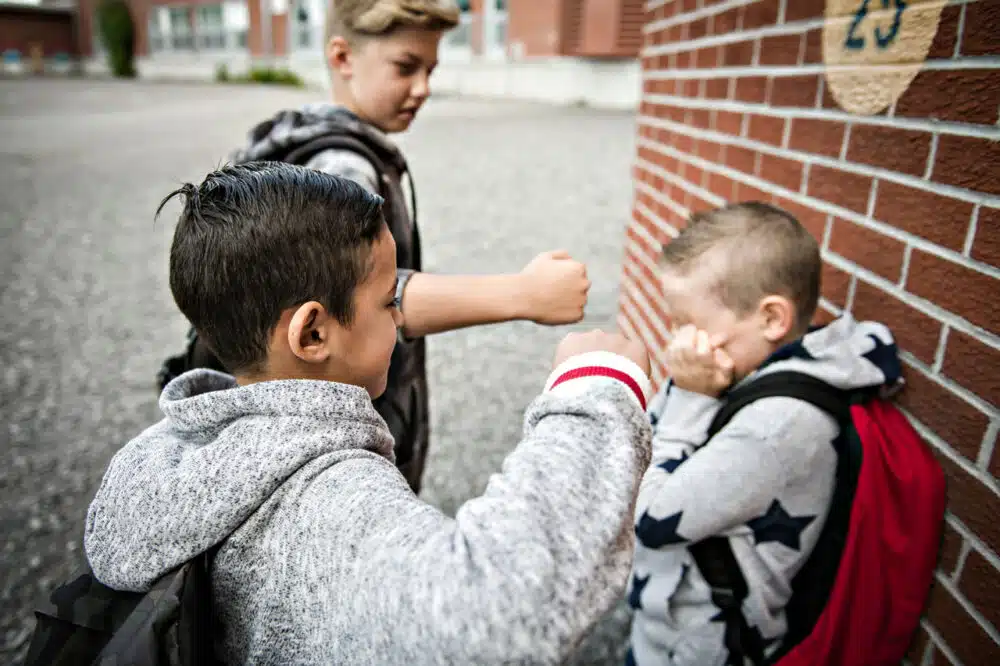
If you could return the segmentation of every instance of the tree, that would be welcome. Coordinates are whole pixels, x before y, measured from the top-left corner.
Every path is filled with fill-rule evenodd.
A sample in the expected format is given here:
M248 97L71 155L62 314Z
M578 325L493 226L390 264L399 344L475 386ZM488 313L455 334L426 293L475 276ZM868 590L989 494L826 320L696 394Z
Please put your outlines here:
M116 77L131 78L136 76L134 58L135 36L135 28L131 13L125 0L101 0L97 8L97 21L102 42L107 53L111 73Z

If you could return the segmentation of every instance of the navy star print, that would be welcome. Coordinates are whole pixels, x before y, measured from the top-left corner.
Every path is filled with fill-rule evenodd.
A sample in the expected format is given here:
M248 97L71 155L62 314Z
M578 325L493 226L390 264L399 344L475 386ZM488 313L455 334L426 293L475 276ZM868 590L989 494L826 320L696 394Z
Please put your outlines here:
M688 454L684 451L679 459L668 459L656 466L667 472L672 474L678 467L688 459Z
M873 341L874 345L873 349L862 355L866 359L878 368L885 375L885 383L892 385L898 381L901 375L901 367L896 344L886 344L877 336L873 334L869 334L869 338Z
M679 535L677 531L683 512L683 510L661 520L653 519L646 511L642 516L635 530L637 536L643 545L649 548L657 549L667 545L685 543L687 539Z
M753 530L756 543L778 542L794 550L800 550L800 537L805 528L814 520L816 516L808 516L794 517L787 513L779 501L774 500L765 515L747 522L747 526Z
M634 609L641 609L641 596L642 592L652 576L648 575L644 578L639 578L638 575L633 575L633 583L631 591L628 598L629 605Z

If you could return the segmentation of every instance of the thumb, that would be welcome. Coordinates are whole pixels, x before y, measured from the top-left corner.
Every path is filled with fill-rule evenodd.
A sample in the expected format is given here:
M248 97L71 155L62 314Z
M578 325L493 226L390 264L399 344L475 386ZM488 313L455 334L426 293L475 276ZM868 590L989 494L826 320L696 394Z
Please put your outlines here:
M556 250L543 253L543 256L553 259L570 259L571 257L567 251L563 250Z

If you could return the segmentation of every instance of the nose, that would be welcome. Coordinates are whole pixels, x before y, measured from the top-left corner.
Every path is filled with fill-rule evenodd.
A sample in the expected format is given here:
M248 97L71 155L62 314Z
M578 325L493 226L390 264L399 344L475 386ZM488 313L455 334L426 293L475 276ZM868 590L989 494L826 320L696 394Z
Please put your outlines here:
M411 91L411 96L416 99L425 100L430 94L430 89L429 84L430 74L427 70L422 70L415 75Z

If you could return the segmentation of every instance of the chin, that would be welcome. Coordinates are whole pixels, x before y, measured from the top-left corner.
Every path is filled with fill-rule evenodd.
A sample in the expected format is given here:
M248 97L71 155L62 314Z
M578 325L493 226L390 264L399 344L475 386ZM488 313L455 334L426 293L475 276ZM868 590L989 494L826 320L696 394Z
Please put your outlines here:
M383 395L387 386L387 377L381 380L378 384L366 387L366 389L370 397L373 401Z

